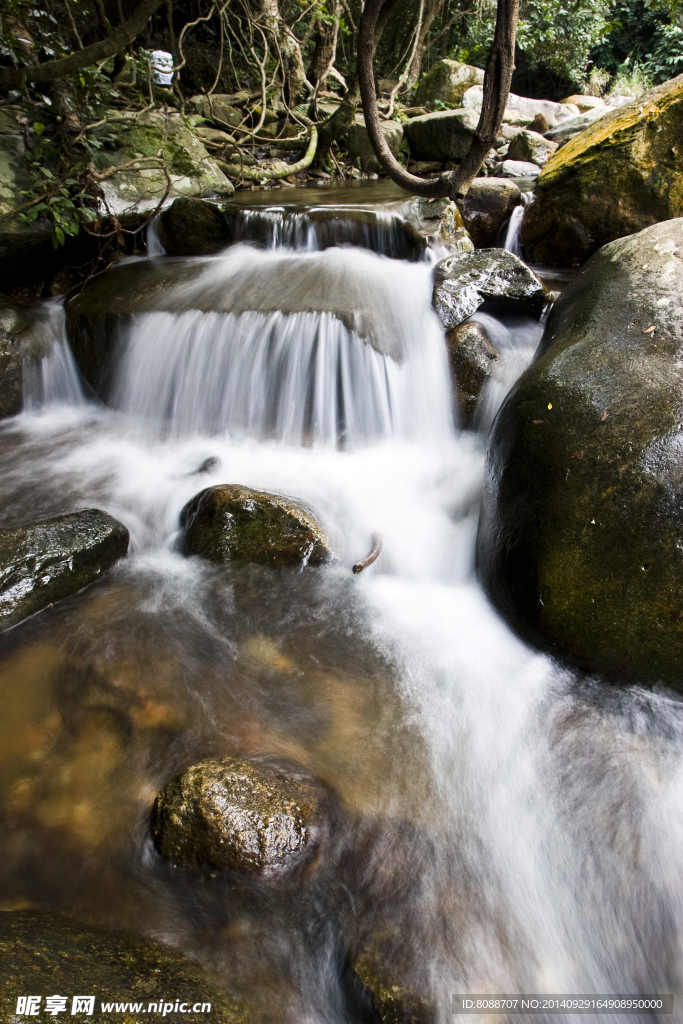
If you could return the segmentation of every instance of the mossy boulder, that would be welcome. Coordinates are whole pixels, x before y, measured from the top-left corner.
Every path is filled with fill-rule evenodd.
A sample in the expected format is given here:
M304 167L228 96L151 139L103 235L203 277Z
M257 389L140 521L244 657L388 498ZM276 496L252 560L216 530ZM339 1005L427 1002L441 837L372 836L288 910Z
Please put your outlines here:
M483 326L474 321L460 324L448 333L447 338L448 355L452 373L461 425L466 428L472 427L481 391L485 384L493 375L500 353L491 343Z
M167 253L172 256L194 256L214 252L228 244L230 233L226 219L224 205L186 197L179 197L159 216L158 225L159 238Z
M512 214L513 209L521 203L521 192L517 185L509 179L474 179L464 198L458 202L462 215L464 224L476 248L486 248L493 244L500 229Z
M290 762L271 762L242 758L227 757L208 759L185 769L157 795L152 814L152 832L159 852L177 865L238 870L260 875L282 874L309 864L320 848L327 823L325 810L331 799L325 787L301 766Z
M382 1024L433 1024L438 1018L437 1007L426 978L415 979L414 970L406 969L405 957L397 956L395 939L389 942L372 941L358 953L353 962L353 968L366 989L370 992L373 1007Z
M383 169L373 149L363 116L359 114L348 130L346 136L346 143L349 156L354 164L364 171L377 173ZM391 120L381 121L381 128L387 143L391 151L396 158L400 156L403 139L403 127L400 122Z
M518 307L519 311L525 310L539 315L546 301L545 291L541 282L525 263L506 249L480 249L478 251L447 257L435 265L434 272L433 306L445 330L450 330L468 318L486 301L494 301Z
M171 181L169 197L186 196L200 197L213 196L227 197L235 190L181 114L152 112L137 117L120 118L94 131L93 136L102 140L103 144L96 157L96 170L103 171L142 158L156 158L161 150ZM164 169L151 162L117 173L101 182L110 210L125 221L136 222L140 214L149 213L164 196L168 183Z
M221 485L204 489L192 499L181 511L182 549L188 555L198 555L218 563L234 560L280 566L303 565L320 565L332 557L329 541L311 513L295 499L238 485Z
M436 62L430 70L422 76L414 95L414 102L419 105L433 104L437 100L455 107L461 106L464 93L474 85L483 84L484 78L484 73L483 69L465 64L451 59L443 59Z
M213 93L210 97L199 95L192 98L189 102L200 116L222 128L234 128L239 127L243 120L242 112L229 102L234 98L230 95Z
M129 540L128 529L105 512L95 509L88 509L0 531L0 629L6 629L46 606L73 594L96 580L120 558L126 554Z
M559 298L550 315L536 360L518 381L499 412L491 436L478 541L478 568L492 600L526 637L546 649L614 679L666 684L683 693L683 368L680 357L683 346L683 220L671 220L605 246L591 258Z
M601 246L612 240L629 235L655 223L680 216L683 209L683 147L680 140L683 129L683 74L637 99L602 116L563 145L547 163L539 179L533 201L525 212L522 228L522 238L531 261L547 265L580 265Z
M467 153L478 122L478 114L469 108L434 112L413 118L404 125L404 132L412 154L416 159L442 161L461 160Z
M18 996L41 992L39 1015L45 1017L45 996L60 994L68 999L64 1013L72 1020L72 998L78 994L95 997L94 1010L76 1013L75 1020L111 1020L112 1011L102 1012L102 1003L125 1003L127 1009L115 1013L115 1019L122 1024L137 1024L152 1002L157 1009L148 1010L171 1020L199 1024L209 1019L217 1024L246 1024L255 1018L247 1008L220 988L215 979L198 965L176 952L155 943L112 933L76 922L70 917L31 911L0 912L0 1021L24 1020L24 1015L16 1015ZM139 1003L139 1009L130 1009L130 1003ZM167 1000L172 1009L164 1011ZM180 1012L180 1005L184 1005L186 1012ZM179 1012L174 1012L177 1001Z

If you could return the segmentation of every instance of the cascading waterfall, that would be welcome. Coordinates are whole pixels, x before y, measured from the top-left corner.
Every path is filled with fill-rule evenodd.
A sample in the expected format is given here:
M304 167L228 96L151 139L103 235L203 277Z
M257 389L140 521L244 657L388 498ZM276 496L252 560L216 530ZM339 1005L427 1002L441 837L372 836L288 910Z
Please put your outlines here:
M522 255L520 235L521 231L521 225L525 210L531 200L531 193L522 192L521 195L521 202L513 211L508 222L505 231L505 236L503 240L502 247L517 256L521 257Z
M30 371L27 406L41 411L7 423L0 431L0 499L13 516L29 518L34 510L98 505L120 518L131 530L132 550L103 590L82 593L45 634L34 661L59 656L67 690L71 663L84 650L89 680L115 662L114 693L134 684L147 721L166 713L147 693L151 678L170 678L169 740L148 757L158 774L135 783L149 804L162 777L203 756L266 749L305 760L338 791L353 817L408 839L406 863L396 868L397 841L357 855L358 877L377 861L377 878L399 878L377 915L380 925L408 938L430 984L438 1024L451 1021L450 993L681 992L683 955L683 714L673 696L581 679L519 641L489 606L475 578L473 556L484 455L482 438L454 425L444 341L430 307L431 268L355 250L312 252L305 220L286 229L275 217L270 237L276 246L302 245L306 255L237 247L205 263L199 276L173 296L179 307L137 313L121 333L111 410L84 403L58 314L51 306L52 355ZM330 877L296 897L296 915L266 894L262 910L245 909L236 886L192 888L187 879L163 877L143 840L146 803L135 822L116 827L131 839L105 866L118 884L82 894L83 865L60 874L60 895L53 895L51 876L35 868L40 905L59 906L65 890L91 915L155 934L210 958L218 971L240 970L244 992L264 978L285 978L278 1019L287 1024L363 1024L372 1017L347 999ZM333 542L337 563L294 577L224 575L176 552L179 510L201 487L228 481L296 496L312 507ZM532 357L541 329L534 321L475 314L502 355L501 375L488 386L479 421L484 433L507 390ZM357 648L369 642L390 671L391 689L372 695L378 681L358 661ZM349 571L375 531L383 534L383 555L358 578ZM340 886L356 925L364 912L351 874ZM338 669L324 669L326 638L336 630ZM41 812L64 829L59 803ZM247 295L247 308L234 309L232 300ZM295 637L286 657L278 649Z

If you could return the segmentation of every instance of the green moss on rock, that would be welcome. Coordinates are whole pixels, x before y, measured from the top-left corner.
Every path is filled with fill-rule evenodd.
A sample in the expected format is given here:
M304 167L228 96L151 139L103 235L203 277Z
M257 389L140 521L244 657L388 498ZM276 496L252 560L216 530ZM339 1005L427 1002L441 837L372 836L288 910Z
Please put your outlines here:
M10 1022L31 1019L16 1015L17 996L29 994L42 994L40 1017L45 1018L45 996L57 994L68 997L66 1013L67 1019L102 1021L111 1019L113 1014L101 1012L102 1002L141 1003L146 1011L150 1002L158 1005L164 1001L185 1003L190 1012L167 1013L164 1019L196 1024L210 1019L218 1024L246 1024L254 1019L246 1007L223 991L208 972L179 954L154 943L114 934L84 925L61 916L31 911L0 912L0 1020ZM95 997L95 1013L71 1015L72 997L77 994ZM141 1014L127 1009L114 1015L119 1024L140 1024ZM192 1013L192 1006L210 1003L210 1012Z
M539 179L533 202L526 210L522 228L522 237L532 262L550 265L580 265L603 244L638 231L657 222L678 217L683 209L683 74L634 101L601 117L572 138L548 161Z
M185 554L201 556L218 563L234 560L281 566L294 565L319 565L332 557L328 540L312 514L294 499L237 485L221 485L202 490L181 511L182 545Z
M96 580L120 558L126 554L129 540L128 530L105 512L95 509L88 509L17 527L0 530L0 629L6 629L50 604L73 594Z
M680 297L683 286L683 220L671 220L604 246L586 265L558 300L551 314L536 362L523 374L498 414L490 442L478 545L478 561L482 580L498 607L511 618L523 634L545 648L615 679L665 683L683 693L683 369L680 359L683 325Z

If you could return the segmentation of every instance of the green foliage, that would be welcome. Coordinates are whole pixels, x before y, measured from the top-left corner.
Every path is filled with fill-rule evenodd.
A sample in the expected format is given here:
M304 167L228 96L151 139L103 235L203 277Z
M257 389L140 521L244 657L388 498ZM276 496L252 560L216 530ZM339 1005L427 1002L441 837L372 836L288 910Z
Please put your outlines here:
M658 84L683 72L683 29L679 23L680 11L680 0L661 0L657 3L652 0L619 0L609 9L612 31L592 50L591 59L596 67L603 68L613 77L609 92L616 93L620 88L625 95L637 95L652 84Z

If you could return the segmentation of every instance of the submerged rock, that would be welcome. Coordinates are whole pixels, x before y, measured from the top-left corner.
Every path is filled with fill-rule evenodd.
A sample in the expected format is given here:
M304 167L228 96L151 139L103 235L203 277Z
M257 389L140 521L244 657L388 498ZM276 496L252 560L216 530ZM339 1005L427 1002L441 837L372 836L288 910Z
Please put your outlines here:
M531 261L548 265L580 265L604 243L640 230L654 223L679 216L683 208L683 149L680 144L683 121L683 74L637 99L601 117L561 147L545 166L532 202L525 212L522 228L522 238Z
M442 161L461 160L467 153L478 122L478 115L473 110L457 109L456 110L440 111L413 118L404 125L405 135L409 143L411 152L416 159Z
M465 322L451 330L447 336L447 347L454 383L461 425L467 428L472 426L480 394L486 382L493 374L496 362L500 357L500 353L491 343L483 326L476 322Z
M248 1008L222 990L212 976L193 961L156 943L120 935L84 925L60 915L25 910L0 913L0 957L4 966L0 976L0 1020L15 1020L18 996L41 992L39 1011L44 1016L46 1005L44 995L62 994L67 1000L64 1012L71 1019L74 995L81 993L95 998L93 1019L100 1019L101 1002L125 1002L126 1010L117 1013L115 1018L123 1024L138 1024L141 1014L127 1009L130 1002L139 1002L147 1013L150 1002L155 1006L149 1012L193 1024L209 1019L219 1024L246 1024L254 1019ZM75 1017L80 1021L93 1012L86 1004ZM176 1002L185 1006L185 1012L174 1013Z
M458 204L462 214L464 224L471 237L476 248L483 248L492 246L501 227L509 218L514 208L521 203L521 193L515 182L505 179L475 179L464 198Z
M382 1024L434 1024L438 1017L437 1007L425 978L420 985L405 973L405 963L397 962L395 944L391 942L389 950L374 944L362 950L354 960L353 967L364 986L370 992L373 1007Z
M679 300L683 286L683 221L673 219L602 247L568 286L552 309L536 360L520 378L498 414L491 437L478 543L478 563L483 582L496 604L528 638L552 652L620 680L668 684L683 693L683 547L683 369L679 358L683 345L683 317Z
M294 499L237 485L220 485L202 490L182 509L180 521L183 532L182 545L185 554L201 556L218 563L234 560L281 566L292 565L320 565L332 557L329 541L311 513Z
M461 106L463 95L471 86L483 84L484 76L483 69L465 64L454 60L443 59L436 62L430 70L422 76L415 92L414 100L417 105L432 104L437 100L455 107Z
M556 143L533 131L527 129L517 133L510 143L508 151L509 160L520 161L527 161L540 166L544 165L557 149Z
M326 821L325 809L330 797L325 787L302 767L289 762L280 764L227 757L208 759L186 769L157 795L152 814L152 830L157 847L162 855L176 864L238 870L270 876L307 865L319 850Z
M355 122L348 130L346 136L346 142L349 155L354 165L367 172L379 172L383 169L373 149L363 116L359 114L355 117ZM391 151L396 158L400 156L403 139L403 127L398 121L388 120L380 123L381 128L387 143Z
M225 215L225 206L187 197L179 197L158 217L158 232L159 238L167 253L172 256L194 256L214 252L227 244L230 234Z
M436 264L434 269L435 281L433 296L433 306L445 330L455 328L471 315L487 300L500 300L522 304L539 315L546 301L545 291L540 280L520 258L503 249L483 249L471 253L448 257Z
M88 509L17 527L0 530L0 629L5 629L47 606L75 593L97 579L127 552L129 537L128 530L105 512L95 509Z

